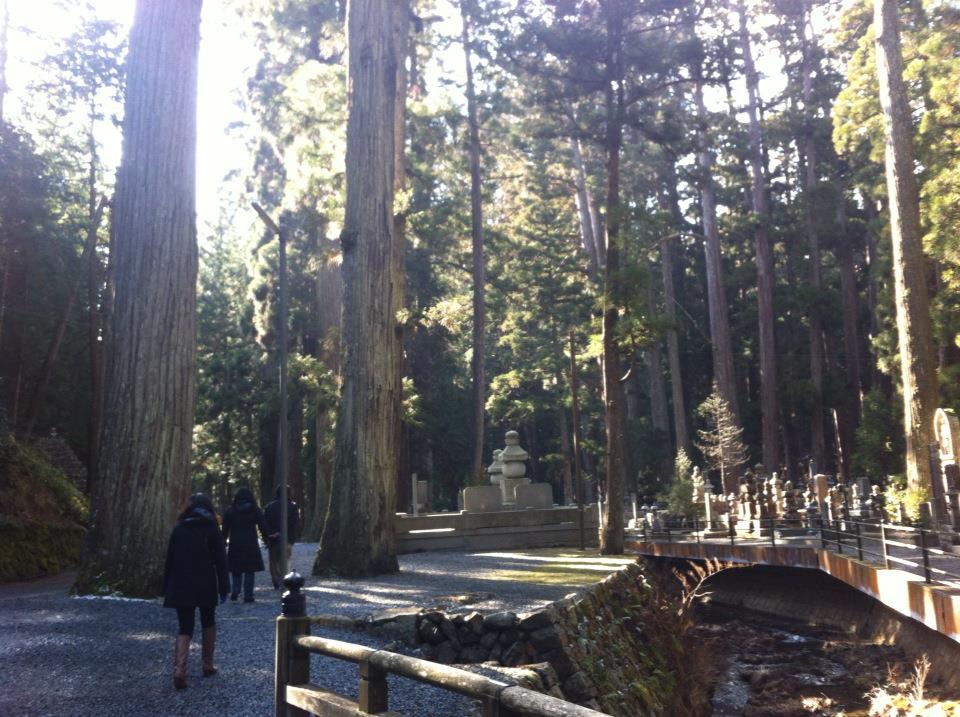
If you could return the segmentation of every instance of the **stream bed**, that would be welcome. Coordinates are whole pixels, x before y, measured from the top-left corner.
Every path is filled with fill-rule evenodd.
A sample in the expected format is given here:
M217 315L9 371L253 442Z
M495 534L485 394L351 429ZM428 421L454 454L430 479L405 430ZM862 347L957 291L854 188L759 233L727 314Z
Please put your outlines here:
M712 665L715 683L711 703L713 717L784 717L820 715L859 717L869 715L869 690L887 682L891 671L899 682L913 674L915 664L897 646L873 644L840 630L814 627L740 611L735 614L715 605L700 605L695 631L696 639L702 640L710 656L716 658ZM937 697L937 684L927 681L927 697Z

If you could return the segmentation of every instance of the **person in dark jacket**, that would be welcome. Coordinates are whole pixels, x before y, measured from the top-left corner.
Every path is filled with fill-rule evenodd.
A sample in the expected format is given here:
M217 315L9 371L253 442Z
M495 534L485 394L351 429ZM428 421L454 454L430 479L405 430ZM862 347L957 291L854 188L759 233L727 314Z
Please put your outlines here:
M194 628L195 611L199 608L202 631L202 670L205 677L216 673L213 663L216 633L215 612L217 604L225 602L229 588L225 547L210 498L201 492L192 496L186 508L180 515L170 537L163 580L164 607L176 608L179 626L175 645L174 684L178 690L186 687L186 663Z
M264 510L265 520L268 532L269 559L271 576L274 589L279 589L284 578L283 569L284 564L289 565L292 546L299 538L299 516L297 504L293 501L288 500L287 523L287 545L282 547L280 543L281 533L281 504L280 500L281 486L277 486L274 500L267 505ZM289 497L290 492L288 487L287 493ZM282 561L285 553L286 560Z
M241 577L245 604L254 602L254 574L264 570L264 564L257 538L258 527L265 544L268 543L268 531L265 524L263 513L257 504L252 491L248 488L243 487L238 490L230 507L225 511L222 528L223 537L228 543L227 559L232 578L231 600L237 600L241 589Z

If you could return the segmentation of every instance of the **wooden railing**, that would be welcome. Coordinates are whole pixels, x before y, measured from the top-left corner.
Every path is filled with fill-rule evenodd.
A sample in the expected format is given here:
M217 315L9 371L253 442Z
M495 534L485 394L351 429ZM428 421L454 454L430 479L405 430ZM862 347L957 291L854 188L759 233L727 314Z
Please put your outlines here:
M326 717L355 717L361 715L381 715L385 717L401 717L399 713L389 711L387 675L392 673L481 701L483 717L602 717L603 713L521 687L438 663L351 643L309 635L310 618L306 614L302 577L294 571L285 578L282 611L276 622L275 693L275 717L304 717L311 714ZM359 699L355 701L310 682L310 653L319 654L359 664Z

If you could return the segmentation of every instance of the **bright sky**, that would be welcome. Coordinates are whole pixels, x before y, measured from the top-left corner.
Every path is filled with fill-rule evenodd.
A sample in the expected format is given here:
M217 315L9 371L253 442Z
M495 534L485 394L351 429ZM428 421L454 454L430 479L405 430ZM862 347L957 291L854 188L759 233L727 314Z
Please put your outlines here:
M228 123L242 118L235 101L255 60L254 47L236 13L223 2L207 0L203 8L199 65L198 118L198 213L201 236L205 224L215 224L218 212L218 193L224 176L232 170L248 170L251 164L241 139L226 132ZM10 15L8 74L10 115L15 118L28 83L39 70L32 64L50 52L50 39L69 35L75 28L77 10L61 0L8 0ZM133 20L134 0L92 0L98 17L120 22L126 35ZM119 155L119 134L103 136L105 161L110 165L118 164ZM33 33L22 32L23 27Z

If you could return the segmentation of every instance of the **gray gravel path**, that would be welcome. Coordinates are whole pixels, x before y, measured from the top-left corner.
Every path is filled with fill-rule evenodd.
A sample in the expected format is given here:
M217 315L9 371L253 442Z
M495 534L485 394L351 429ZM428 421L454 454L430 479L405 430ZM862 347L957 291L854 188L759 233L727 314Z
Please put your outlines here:
M273 620L279 611L279 594L270 589L268 573L258 573L255 604L229 603L218 609L217 677L200 677L199 624L188 664L188 689L178 692L172 688L172 657L176 620L174 611L163 608L159 601L69 598L69 576L0 587L0 715L76 717L215 715L219 717L267 717L272 711ZM529 558L514 554L438 552L401 556L401 573L365 581L307 578L308 613L362 617L386 608L452 606L461 595L470 597L469 609L526 611L543 605L572 591L570 584L545 585L498 579L497 570L521 570L532 565ZM410 681L392 677L390 709L412 714L429 714L438 717L464 715L469 707L466 699ZM356 698L357 666L327 658L313 657L311 678L315 683ZM316 634L382 648L386 639L374 633L315 628ZM308 577L316 544L295 545L294 567Z

